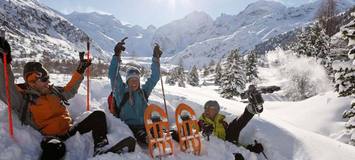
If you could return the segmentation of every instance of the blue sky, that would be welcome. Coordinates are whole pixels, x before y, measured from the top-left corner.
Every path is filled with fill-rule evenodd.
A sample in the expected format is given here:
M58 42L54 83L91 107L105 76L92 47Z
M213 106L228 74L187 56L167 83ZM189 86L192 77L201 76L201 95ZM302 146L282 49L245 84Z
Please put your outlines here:
M223 13L235 15L241 11L250 3L257 1L258 0L38 0L42 3L65 14L75 11L82 12L91 12L96 11L96 12L113 14L118 19L124 23L128 23L145 27L151 24L158 27L168 23L174 20L182 18L193 11L203 11L215 18ZM282 2L288 6L296 6L313 0L274 0Z

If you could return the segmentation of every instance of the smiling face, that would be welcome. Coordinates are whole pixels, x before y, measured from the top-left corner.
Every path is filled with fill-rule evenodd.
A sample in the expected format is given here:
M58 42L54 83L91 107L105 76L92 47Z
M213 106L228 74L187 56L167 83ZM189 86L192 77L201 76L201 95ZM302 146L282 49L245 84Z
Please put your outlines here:
M134 91L138 90L140 86L140 82L138 78L134 77L135 78L130 78L128 81L128 85L131 90Z
M204 113L206 117L212 120L214 120L218 112L214 107L208 107L206 108Z
M47 75L46 77L44 77L40 78L33 82L30 82L29 85L30 87L39 92L43 95L49 94L50 93L49 84L50 83L49 78Z

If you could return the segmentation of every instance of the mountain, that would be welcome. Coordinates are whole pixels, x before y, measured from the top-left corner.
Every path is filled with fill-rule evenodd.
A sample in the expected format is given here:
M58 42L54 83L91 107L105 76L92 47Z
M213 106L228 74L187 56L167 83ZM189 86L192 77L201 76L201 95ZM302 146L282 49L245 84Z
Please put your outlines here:
M151 56L152 52L151 44L153 35L156 29L154 26L149 26L145 29L137 25L133 26L129 24L124 25L117 19L113 15L101 14L95 12L89 13L82 13L75 12L64 16L75 25L80 28L84 31L97 42L99 46L103 48L106 52L113 53L113 49L116 43L124 37L130 37L126 42L126 51L132 56Z
M298 27L304 26L313 21L318 8L320 5L320 1L296 7L292 7L288 8L281 4L282 3L261 0L250 4L241 12L235 16L222 15L216 19L212 28L209 28L207 33L212 37L203 41L195 42L185 47L186 48L179 52L170 59L170 63L177 64L182 60L182 61L186 67L190 67L195 64L201 67L202 66L209 63L212 59L217 60L224 57L232 49L239 48L242 53L243 53L253 48L254 46L282 33L292 30ZM343 10L350 7L355 3L345 0L339 2L337 7L339 11L345 11Z
M67 59L74 58L78 59L78 55L77 51L86 51L86 44L83 40L87 39L88 35L68 21L58 13L47 7L40 4L35 0L2 0L0 3L0 22L6 31L6 37L9 41L12 47L14 57L20 57L25 59L16 59L27 61L30 59L39 61L44 54L50 55L51 59ZM102 49L92 40L91 51L92 55L96 57L108 57Z
M195 11L189 14L182 19L174 21L170 23L158 28L153 38L153 42L158 42L164 50L166 54L164 55L170 56L182 50L192 43L202 41L212 37L207 33L209 29L213 27L213 19L209 15L204 12Z

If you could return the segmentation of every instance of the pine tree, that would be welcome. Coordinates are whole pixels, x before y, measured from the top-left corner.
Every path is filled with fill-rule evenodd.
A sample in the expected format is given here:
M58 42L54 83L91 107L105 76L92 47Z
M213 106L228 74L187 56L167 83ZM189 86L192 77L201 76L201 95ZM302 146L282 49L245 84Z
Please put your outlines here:
M210 72L207 66L205 64L203 67L203 76L205 77L209 75L210 73Z
M187 79L189 84L192 86L198 86L199 84L199 77L197 69L198 68L194 65L192 69L189 74L188 79Z
M355 44L353 40L354 40L355 34L355 20L353 19L350 23L346 24L342 29L341 31L343 35L344 39L348 41L349 48L351 47L353 48L349 50L348 55L349 61L347 62L343 62L342 68L335 70L336 88L340 96L349 96L354 97L355 95ZM349 144L354 145L355 147L355 99L353 99L348 110L345 110L342 116L347 120L345 127L345 128L349 131L347 132L352 134L350 137ZM355 17L355 12L353 12L353 18ZM347 63L347 65L345 64L343 63Z
M214 83L219 86L220 85L221 85L222 70L221 63L222 62L218 62L215 69L215 75L214 79L215 77L215 82Z
M239 53L239 49L236 49L231 51L230 55L228 56L227 61L224 65L224 69L222 74L221 83L221 93L222 97L230 99L234 96L239 96L242 91L244 90L246 81L244 68L244 63L242 58Z
M167 76L166 79L165 83L173 86L173 84L174 86L177 80L177 76L176 75L177 71L176 73L177 68L175 68L169 71Z
M179 65L176 70L176 74L179 88L180 87L185 87L185 77L184 68L182 64L182 62L180 62Z
M322 64L326 69L329 76L333 75L332 74L332 62L331 62L329 57L330 49L330 40L329 36L325 33L325 29L321 27L321 25L317 22L307 28L304 28L302 32L298 35L297 34L297 39L296 44L295 42L291 48L291 49L299 55L303 55L311 57L315 57L320 64Z
M252 53L247 56L246 67L246 78L247 82L252 82L258 78L257 64L257 58L255 53Z
M330 40L329 36L326 35L324 29L318 24L320 23L316 23L311 26L307 28L304 28L302 32L298 35L297 36L297 40L295 44L293 44L292 50L294 51L300 55L304 55L317 58L318 59L324 60L327 56L330 50Z

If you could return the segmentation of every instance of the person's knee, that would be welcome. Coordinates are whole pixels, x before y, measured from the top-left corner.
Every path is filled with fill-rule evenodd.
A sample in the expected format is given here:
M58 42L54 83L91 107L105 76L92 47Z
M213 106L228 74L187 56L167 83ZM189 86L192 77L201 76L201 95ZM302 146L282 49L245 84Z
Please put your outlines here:
M92 111L91 115L96 118L101 119L106 119L105 112L98 110L97 110L93 112Z
M66 147L64 143L62 141L57 138L53 137L48 137L50 138L45 138L41 143L41 147L43 152L42 153L41 160L58 160L64 157L66 152Z

